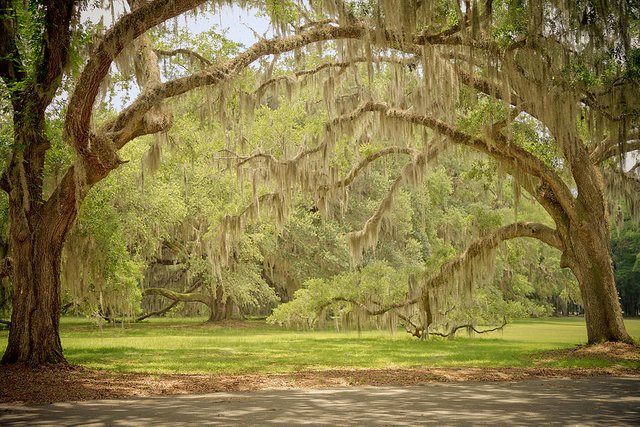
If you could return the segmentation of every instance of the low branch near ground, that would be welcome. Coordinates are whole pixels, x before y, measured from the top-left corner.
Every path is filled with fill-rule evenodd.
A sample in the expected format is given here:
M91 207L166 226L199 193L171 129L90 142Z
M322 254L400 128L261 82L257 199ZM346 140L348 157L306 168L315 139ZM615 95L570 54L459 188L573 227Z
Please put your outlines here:
M202 303L209 306L211 302L210 296L205 294L199 293L190 292L184 293L176 292L172 290L164 288L148 288L143 291L142 296L153 295L159 295L174 301L181 302L197 302Z
M180 303L180 301L174 300L171 304L159 310L144 314L136 318L136 322L139 322L153 316L158 316L162 315L166 313ZM190 288L185 291L185 293L191 293L195 291L201 287L203 283L201 280L197 280Z
M461 329L467 329L472 331L478 334L482 334L502 330L508 323L505 317L501 325L488 329L479 330L475 325L469 324L457 325L451 329L448 333L433 332L429 332L430 335L433 335L448 338L454 336L457 331Z
M503 317L503 322L498 326L488 329L478 329L474 324L464 324L451 327L447 333L444 333L436 331L427 331L427 334L446 338L450 338L454 337L458 330L463 329L471 330L478 334L483 334L500 330L502 330L508 323L507 319ZM400 313L395 313L399 318L405 322L404 326L407 333L418 338L422 339L425 333L425 328L414 323L411 318Z
M416 325L411 319L410 317L396 312L395 314L402 320L406 323L402 326L404 326L407 333L409 333L413 336L418 337L416 338L422 339L424 332L424 327ZM414 329L411 329L406 325L408 324Z

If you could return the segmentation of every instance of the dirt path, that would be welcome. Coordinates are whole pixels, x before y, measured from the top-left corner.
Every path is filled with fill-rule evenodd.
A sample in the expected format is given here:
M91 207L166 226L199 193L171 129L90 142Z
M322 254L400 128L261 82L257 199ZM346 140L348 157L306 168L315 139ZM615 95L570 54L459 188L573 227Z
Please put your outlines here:
M45 367L35 371L17 366L0 366L0 402L15 405L52 403L56 402L160 396L184 394L201 394L219 392L253 391L272 389L344 387L349 386L399 386L406 387L437 382L495 381L515 381L554 378L579 378L599 376L631 376L640 378L640 369L620 368L419 368L403 369L337 369L318 371L306 371L283 374L218 375L119 373L91 370L78 367Z
M583 378L558 378L512 382L474 382L438 383L407 387L366 387L270 390L163 397L89 401L37 406L0 405L0 424L21 426L64 425L120 426L157 425L230 425L267 424L290 425L300 424L331 425L356 424L360 425L473 424L518 425L637 425L640 421L640 377L587 377Z

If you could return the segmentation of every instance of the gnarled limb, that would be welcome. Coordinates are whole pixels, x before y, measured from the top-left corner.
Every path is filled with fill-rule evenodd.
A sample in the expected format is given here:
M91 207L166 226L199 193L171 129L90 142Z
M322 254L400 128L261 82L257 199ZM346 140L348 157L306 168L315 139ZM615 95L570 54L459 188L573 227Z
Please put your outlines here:
M174 307L181 301L178 300L173 300L173 302L167 306L159 310L144 314L136 318L136 322L139 322L153 316L158 316L162 315L166 313ZM185 291L186 294L192 293L201 287L203 284L202 280L197 280L192 286Z
M159 295L167 298L174 301L181 302L198 302L204 304L208 306L211 304L211 297L208 295L199 293L191 292L182 293L178 292L165 288L145 288L142 293L143 296L150 295Z
M184 57L194 59L200 63L204 67L212 66L213 62L203 56L195 51L183 48L179 48L177 49L169 50L157 49L153 49L154 53L159 57L171 57L180 55Z
M526 222L517 222L501 227L491 233L476 240L467 247L464 252L454 259L442 265L438 272L425 280L423 286L423 290L444 285L461 270L486 252L495 248L502 242L516 238L528 237L537 239L561 251L564 251L565 246L556 230L542 224Z
M486 329L478 329L475 325L471 324L456 325L456 326L451 328L447 333L433 332L429 332L430 335L434 335L447 338L454 336L457 331L461 329L467 329L472 331L477 334L482 334L502 330L508 323L505 317L502 323L498 326L492 328Z
M422 115L414 113L409 110L403 110L390 107L386 103L376 102L365 102L351 112L335 119L333 123L356 120L368 112L379 112L388 117L405 121L425 126L449 138L451 142L469 147L487 154L513 170L518 170L539 178L549 185L563 209L569 216L575 216L574 199L568 187L553 169L546 165L538 158L515 144L508 144L503 141L497 141L492 144L483 139L471 136L446 123L427 115Z
M113 59L121 52L125 45L141 35L151 28L194 7L204 3L204 0L152 0L120 18L107 32L94 50L78 79L74 90L69 100L64 127L68 140L82 158L86 158L91 165L93 159L88 146L90 135L89 129L93 106L98 94L101 82L106 77ZM153 101L148 107L149 109L158 103Z

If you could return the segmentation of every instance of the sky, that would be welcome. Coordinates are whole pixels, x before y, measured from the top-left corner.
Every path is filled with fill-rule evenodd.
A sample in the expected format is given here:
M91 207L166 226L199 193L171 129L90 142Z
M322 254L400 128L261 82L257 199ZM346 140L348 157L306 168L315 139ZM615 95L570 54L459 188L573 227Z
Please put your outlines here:
M195 17L191 14L185 14L177 18L177 24L184 28L188 28L191 34L195 35L210 30L213 26L222 31L226 31L226 37L232 41L240 43L247 48L257 41L256 32L261 36L272 37L273 33L270 27L270 22L268 18L260 15L256 9L250 9L246 10L234 5L232 6L225 5L214 12L198 13ZM82 20L96 23L102 21L108 29L112 24L114 15L116 19L129 9L126 0L113 0L113 10L109 8L103 9L98 7L82 13ZM120 110L140 93L136 85L132 85L126 93L118 93L108 99L109 103L117 110Z
M190 16L184 15L178 18L178 24L182 26L186 26L194 35L208 30L215 25L220 29L227 31L227 37L233 41L241 43L247 47L257 41L251 29L255 30L259 34L269 36L271 35L269 18L262 16L258 16L259 12L255 9L245 10L237 6L227 6L225 5L214 13L200 13L196 16ZM82 20L89 20L92 22L99 22L101 18L106 26L110 27L113 22L111 9L104 9L97 8L85 11L82 15ZM113 13L117 17L121 15L125 9L124 2L119 2L114 0L114 8ZM125 10L129 10L128 5Z

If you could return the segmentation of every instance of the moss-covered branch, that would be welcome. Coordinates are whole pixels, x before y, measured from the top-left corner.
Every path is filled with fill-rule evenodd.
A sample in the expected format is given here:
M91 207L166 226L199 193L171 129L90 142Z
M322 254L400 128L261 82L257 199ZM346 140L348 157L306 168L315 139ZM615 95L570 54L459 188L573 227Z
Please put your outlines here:
M556 230L542 224L527 222L518 222L501 227L487 235L476 240L467 247L464 252L454 259L442 265L439 271L430 277L426 278L423 285L423 289L433 288L441 286L451 281L457 275L462 275L464 279L468 275L462 274L465 270L469 270L471 265L489 253L504 241L522 237L534 238L544 243L561 251L565 249L564 245Z
M169 50L157 49L153 49L154 53L159 57L173 57L179 55L196 61L200 63L204 67L212 66L213 62L206 58L202 55L192 50L183 48L179 48L177 49Z
M130 13L123 15L107 32L94 49L87 63L81 73L69 100L64 127L68 141L86 162L100 168L104 166L100 164L100 159L94 155L88 144L90 136L90 123L94 104L98 94L101 83L108 73L112 62L125 46L151 28L169 19L179 15L205 2L204 0L153 0L141 5ZM158 104L154 102L149 107ZM97 143L106 143L101 141Z
M142 291L143 296L152 295L159 295L174 301L181 302L198 302L210 306L211 304L211 297L205 294L192 292L188 293L184 293L176 292L172 290L165 288L147 288Z
M385 103L377 102L365 102L351 112L335 119L334 123L356 120L368 112L378 112L387 117L427 127L446 137L453 143L467 146L490 156L512 170L531 175L540 179L552 189L558 201L568 216L575 216L574 198L567 186L556 172L537 157L515 144L511 144L501 140L490 142L482 138L475 137L459 130L453 126L426 114L418 114L411 111L394 108Z

